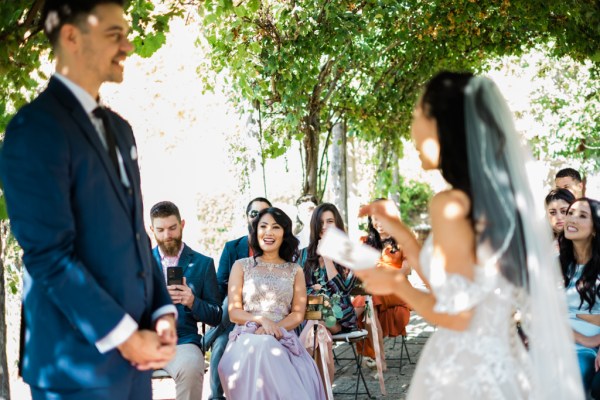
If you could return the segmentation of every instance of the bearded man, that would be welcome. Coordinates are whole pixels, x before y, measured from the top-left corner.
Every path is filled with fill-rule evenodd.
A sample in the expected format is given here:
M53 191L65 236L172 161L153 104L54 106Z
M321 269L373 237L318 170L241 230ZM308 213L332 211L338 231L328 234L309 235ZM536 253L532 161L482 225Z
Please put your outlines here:
M202 337L198 332L198 321L213 326L218 325L221 321L222 312L214 262L212 258L203 255L193 250L182 241L182 232L186 221L181 219L178 207L173 202L163 201L154 205L150 210L151 229L158 245L153 249L153 254L166 280L168 276L168 267L180 267L183 276L181 284L168 284L167 288L173 302L177 308L178 314L176 327L178 338L176 355L164 368L176 382L176 400L198 399L202 398L202 389L205 366L202 348Z

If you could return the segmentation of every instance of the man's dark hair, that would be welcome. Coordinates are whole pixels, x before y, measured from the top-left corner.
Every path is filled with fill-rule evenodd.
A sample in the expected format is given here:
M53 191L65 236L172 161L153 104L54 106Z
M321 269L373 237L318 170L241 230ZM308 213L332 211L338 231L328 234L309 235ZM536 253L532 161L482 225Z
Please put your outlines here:
M582 178L579 172L576 170L572 168L564 168L557 172L556 176L555 174L555 179L559 178L570 177L579 182L582 182Z
M66 24L72 24L77 25L81 30L86 30L85 19L95 7L101 4L116 4L124 8L124 0L46 0L42 11L42 15L41 19L42 27L52 46L54 48L58 42L59 33L61 28Z
M177 219L181 223L181 218L179 210L177 206L173 203L169 201L163 201L156 204L151 208L150 212L151 222L153 222L155 218L165 218L174 215Z
M271 202L267 199L263 197L256 197L249 202L246 208L246 214L248 214L250 212L252 204L255 202L262 202L266 203L269 207L273 207L272 206Z

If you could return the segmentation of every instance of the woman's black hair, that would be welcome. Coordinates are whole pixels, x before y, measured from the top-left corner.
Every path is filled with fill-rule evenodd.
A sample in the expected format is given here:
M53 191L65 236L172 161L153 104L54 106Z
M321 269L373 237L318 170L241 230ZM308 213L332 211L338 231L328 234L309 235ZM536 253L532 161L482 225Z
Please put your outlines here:
M282 227L284 231L283 241L279 250L279 256L287 262L296 262L299 255L298 244L299 246L299 240L292 234L292 220L281 209L274 207L270 207L260 211L256 218L252 221L252 231L250 237L250 245L253 251L254 257L255 260L264 253L259 244L257 236L257 230L259 222L265 214L269 214L275 219L276 223Z
M368 234L365 243L366 244L378 250L381 250L388 245L391 245L392 253L398 252L398 247L396 242L391 236L384 240L382 240L379 233L373 225L372 218L371 216L368 216ZM374 202L385 200L385 198L378 198L373 201Z
M330 203L323 203L318 205L313 212L310 223L310 241L307 250L307 255L304 267L305 278L307 285L313 284L313 274L315 270L319 268L319 256L317 253L317 247L320 239L321 231L323 226L322 219L323 214L328 211L333 212L336 227L341 230L345 231L344 223L340 213L335 205ZM348 270L334 262L336 269L341 276L345 278Z
M465 122L464 91L469 81L474 76L470 73L457 73L444 71L433 77L426 85L420 104L425 116L436 119L440 148L440 170L445 180L455 188L464 191L471 199L471 183L469 171L467 152Z
M569 204L573 203L575 201L575 197L573 193L566 189L558 188L559 189L554 189L549 192L545 199L545 203L546 207L553 201L559 200L563 200Z
M581 309L584 302L589 304L588 310L591 311L595 304L598 295L600 291L600 285L597 285L597 280L600 274L600 234L600 202L584 197L575 200L569 207L567 211L567 216L573 204L582 201L588 202L590 208L593 227L593 233L591 239L591 258L585 265L581 276L575 285L580 297L581 302L579 308ZM576 272L576 260L573 242L565 237L564 232L559 235L560 257L559 257L565 285L566 288Z

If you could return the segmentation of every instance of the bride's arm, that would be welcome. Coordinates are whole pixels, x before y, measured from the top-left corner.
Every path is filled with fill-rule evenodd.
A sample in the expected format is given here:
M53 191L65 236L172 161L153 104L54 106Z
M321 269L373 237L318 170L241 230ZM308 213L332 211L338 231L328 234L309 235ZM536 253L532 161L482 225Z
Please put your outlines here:
M474 233L468 218L470 206L468 197L462 192L453 190L437 194L432 201L430 209L434 242L432 261L432 269L443 268L447 273L463 275L466 279L473 279L475 262ZM468 328L473 313L472 309L453 314L435 312L436 298L433 293L426 293L414 288L402 273L398 270L386 268L377 268L357 272L358 277L366 284L367 290L375 294L396 294L404 300L419 314L431 323L448 329L463 330ZM407 228L402 228L392 219L392 223L383 227L405 250L409 263L414 267L420 267L417 251L418 245L410 232L406 232ZM377 215L380 221L381 215Z
M294 281L294 291L290 314L276 324L281 327L289 331L297 327L304 319L305 311L306 311L307 295L305 280L303 272L301 268L297 269Z

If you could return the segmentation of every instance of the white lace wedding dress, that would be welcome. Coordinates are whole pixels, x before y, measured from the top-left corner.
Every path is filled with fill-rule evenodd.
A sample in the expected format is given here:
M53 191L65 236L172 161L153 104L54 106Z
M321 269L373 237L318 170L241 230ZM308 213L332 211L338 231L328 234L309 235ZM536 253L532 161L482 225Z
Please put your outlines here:
M409 389L408 398L418 400L459 399L463 400L506 399L514 400L528 398L530 390L530 362L526 351L516 331L512 317L518 290L501 275L495 266L476 266L473 282L458 274L446 274L442 267L431 265L433 245L430 237L425 243L420 256L421 266L436 298L435 312L454 314L473 308L474 314L467 331L457 331L439 327L428 340L422 352Z

